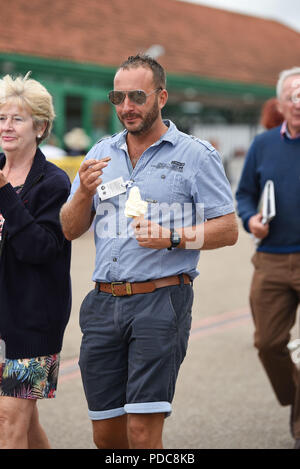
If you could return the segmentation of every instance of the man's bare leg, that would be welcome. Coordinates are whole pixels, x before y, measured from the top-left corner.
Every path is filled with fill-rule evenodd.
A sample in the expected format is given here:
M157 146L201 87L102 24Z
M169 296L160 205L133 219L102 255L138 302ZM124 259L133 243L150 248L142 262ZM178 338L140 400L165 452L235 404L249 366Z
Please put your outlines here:
M165 415L164 413L156 413L152 414L128 414L128 433L129 447L132 449L163 449L162 437L163 427L164 423Z
M128 449L129 447L127 435L127 415L122 415L122 416L109 419L101 420L92 420L93 428L93 432L94 442L98 449Z

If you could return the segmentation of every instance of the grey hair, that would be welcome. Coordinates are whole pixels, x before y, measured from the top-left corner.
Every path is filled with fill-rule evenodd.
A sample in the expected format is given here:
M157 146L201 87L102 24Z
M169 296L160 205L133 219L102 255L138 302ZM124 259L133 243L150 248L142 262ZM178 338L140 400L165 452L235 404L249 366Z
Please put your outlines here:
M14 78L9 75L4 76L0 81L0 106L6 104L8 100L15 100L20 106L24 106L28 108L32 116L34 128L37 129L46 122L46 129L40 137L37 137L37 146L42 141L49 136L55 116L52 97L45 87L37 81L29 78L31 72L29 72L23 77Z
M300 75L300 67L293 67L293 68L285 70L284 70L279 74L279 78L276 86L276 90L277 98L279 99L281 95L284 81L289 77L295 75Z

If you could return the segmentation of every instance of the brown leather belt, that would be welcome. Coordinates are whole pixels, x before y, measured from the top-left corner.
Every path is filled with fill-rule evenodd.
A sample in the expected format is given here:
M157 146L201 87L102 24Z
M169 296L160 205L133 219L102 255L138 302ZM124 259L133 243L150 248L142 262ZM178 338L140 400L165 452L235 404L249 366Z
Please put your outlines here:
M159 288L175 285L180 285L181 282L179 274L178 276L171 276L159 279L143 282L137 282L133 283L127 282L114 282L110 283L96 282L95 288L103 292L112 294L114 296L124 296L138 294L150 293L154 291ZM186 274L182 274L184 284L192 284L190 277Z

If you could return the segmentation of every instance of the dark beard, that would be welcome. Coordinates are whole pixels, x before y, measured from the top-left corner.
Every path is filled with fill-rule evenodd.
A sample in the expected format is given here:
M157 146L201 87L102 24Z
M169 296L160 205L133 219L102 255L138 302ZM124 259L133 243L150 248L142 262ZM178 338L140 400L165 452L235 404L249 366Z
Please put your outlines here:
M156 99L154 104L153 106L146 116L145 116L140 125L137 129L133 130L126 129L133 135L141 135L145 134L149 131L153 124L157 119L159 115L159 113L158 100ZM123 120L118 116L118 117L120 121L124 126Z

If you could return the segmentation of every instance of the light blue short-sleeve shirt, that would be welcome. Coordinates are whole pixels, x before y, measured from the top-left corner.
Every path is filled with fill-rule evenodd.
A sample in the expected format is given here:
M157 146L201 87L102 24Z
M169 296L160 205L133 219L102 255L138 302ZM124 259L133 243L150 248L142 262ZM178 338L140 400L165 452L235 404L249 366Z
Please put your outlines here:
M206 220L234 212L232 193L218 153L209 143L180 132L171 121L164 121L168 128L167 132L144 152L133 169L129 156L126 143L127 131L102 139L90 150L85 159L100 159L107 156L111 158L101 177L103 185L122 176L124 183L124 192L105 200L100 200L98 193L94 196L93 207L96 213L94 221L94 235L96 250L95 267L93 277L93 281L111 282L120 281L137 282L185 273L193 279L199 274L197 269L200 253L199 249L152 249L139 246L132 229L132 219L125 217L124 208L131 187L136 185L139 187L142 199L148 201L148 211L145 217L169 228L203 224ZM72 198L79 185L79 176L77 175L73 183L69 199Z

